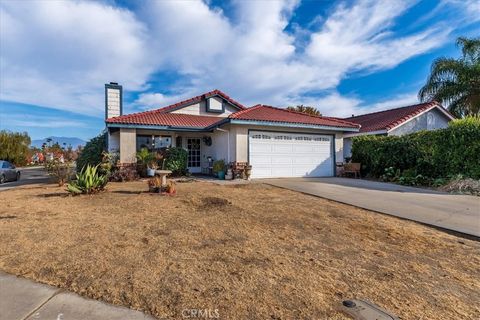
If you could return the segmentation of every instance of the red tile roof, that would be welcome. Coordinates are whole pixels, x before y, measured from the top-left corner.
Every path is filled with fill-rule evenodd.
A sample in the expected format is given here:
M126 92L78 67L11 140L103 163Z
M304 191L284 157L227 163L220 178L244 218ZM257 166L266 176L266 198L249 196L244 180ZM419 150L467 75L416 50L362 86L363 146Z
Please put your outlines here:
M275 107L263 105L256 105L256 106L240 111L230 115L229 118L234 119L255 121L274 122L279 122L303 124L350 128L359 128L359 125L348 121L336 118L310 115L303 113Z
M224 119L220 117L201 116L173 113L162 113L157 110L153 110L156 112L144 112L120 116L107 119L106 122L112 124L123 124L165 126L169 126L173 127L202 129L210 126Z
M184 100L156 110L156 111L163 112L168 112L180 107L196 103L201 101L204 99L217 95L221 97L236 107L241 110L247 108L241 104L230 97L226 94L221 91L216 89L216 90L211 91L194 97L189 99Z
M174 128L182 128L203 129L231 120L237 120L302 124L332 127L351 128L359 128L359 124L336 118L310 115L303 113L288 110L264 105L257 105L250 108L246 108L236 102L241 110L231 114L228 118L208 116L190 115L186 114L170 113L179 107L200 101L203 99L212 95L219 95L230 101L235 101L216 89L208 93L159 109L115 117L106 119L106 124L121 124L150 126L166 126Z
M454 117L438 103L434 101L432 102L419 104L382 111L346 118L345 120L360 124L361 126L360 132L387 131L401 124L415 116L421 113L437 107L441 108L448 115L452 118Z

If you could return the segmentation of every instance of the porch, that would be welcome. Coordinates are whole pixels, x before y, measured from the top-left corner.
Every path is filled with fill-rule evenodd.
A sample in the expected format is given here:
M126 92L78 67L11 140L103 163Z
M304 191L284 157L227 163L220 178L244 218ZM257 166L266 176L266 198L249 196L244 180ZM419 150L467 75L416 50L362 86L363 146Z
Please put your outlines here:
M188 153L188 168L190 173L208 173L213 161L218 160L223 160L228 163L235 160L233 156L235 141L229 130L217 128L208 132L204 131L187 131L161 130L130 128L109 128L108 135L108 148L109 152L120 152L120 163L132 163L136 162L136 152L145 147L150 151L154 151L170 147L180 147L185 149Z

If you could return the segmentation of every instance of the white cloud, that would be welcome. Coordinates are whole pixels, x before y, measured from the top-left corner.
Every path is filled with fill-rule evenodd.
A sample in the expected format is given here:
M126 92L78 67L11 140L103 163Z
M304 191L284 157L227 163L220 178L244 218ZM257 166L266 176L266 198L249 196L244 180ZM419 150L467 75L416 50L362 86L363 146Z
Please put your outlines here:
M372 72L393 67L413 56L426 52L445 43L449 30L434 27L402 37L394 36L389 29L394 23L395 18L401 16L411 6L403 1L391 1L382 2L359 1L352 6L339 5L317 31L296 30L304 37L306 32L311 33L311 41L306 44L305 52L296 50L295 34L289 34L285 30L297 6L297 1L234 1L235 18L228 20L222 11L210 9L204 2L195 2L192 10L181 10L186 4L161 1L149 3L144 9L144 21L150 25L156 48L168 42L167 55L170 59L164 60L164 67L182 71L189 80L189 85L173 86L174 91L190 92L194 95L217 88L225 91L246 105L261 103L281 106L308 94L312 90L333 90L349 72L356 71ZM198 23L199 19L207 23Z
M126 90L140 92L138 99L129 105L133 108L158 107L217 88L222 90L246 105L261 103L282 106L301 101L321 107L325 114L350 115L361 103L360 99L340 96L334 89L352 71L370 72L391 68L413 56L424 53L444 43L450 30L432 26L420 31L401 36L392 31L396 19L406 12L412 4L399 0L379 1L359 0L348 5L340 4L328 15L315 17L310 27L316 30L301 29L289 34L286 29L300 2L295 0L273 1L237 1L232 2L233 14L228 16L221 10L201 1L152 1L139 3L134 11L114 7L115 2L67 1L0 2L0 99L47 106L101 116L103 112L103 84L112 81L120 82ZM166 71L178 74L182 81L175 81L166 88L148 88L151 74L161 74ZM312 92L322 92L324 98L310 98ZM299 50L297 36L307 39Z
M119 81L132 90L142 89L155 66L145 62L150 60L146 49L144 25L138 22L132 12L93 2L47 1L2 1L0 5L0 32L1 46L0 75L1 99L47 106L99 115L103 109L103 84L112 81Z
M188 92L190 93L186 93L175 95L166 95L159 93L144 93L140 94L136 101L135 101L133 106L141 109L147 109L158 108L162 107L188 99L198 94Z
M326 66L331 76L334 86L347 72L360 70L367 71L379 70L391 68L416 55L424 53L444 43L450 31L449 29L439 29L432 27L422 32L397 38L389 29L393 24L395 18L403 14L410 7L407 1L374 1L364 0L358 2L352 7L339 6L335 12L329 17L322 28L312 35L312 40L307 49L307 54L316 65Z

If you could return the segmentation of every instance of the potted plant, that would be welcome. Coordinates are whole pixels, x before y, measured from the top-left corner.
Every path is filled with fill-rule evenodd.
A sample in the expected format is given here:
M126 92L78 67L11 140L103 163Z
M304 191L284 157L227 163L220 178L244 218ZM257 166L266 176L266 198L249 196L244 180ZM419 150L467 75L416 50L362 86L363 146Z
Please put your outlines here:
M155 170L158 169L158 166L156 158L151 157L154 159L151 159L147 166L147 176L151 177L155 176Z
M213 163L213 171L221 181L225 179L225 161L223 160L218 160Z
M137 152L136 156L137 160L137 169L140 175L140 176L145 177L147 174L147 165L150 161L152 158L152 153L146 148L142 148L141 150Z
M149 192L156 193L160 193L161 191L161 179L158 177L153 177L148 180Z

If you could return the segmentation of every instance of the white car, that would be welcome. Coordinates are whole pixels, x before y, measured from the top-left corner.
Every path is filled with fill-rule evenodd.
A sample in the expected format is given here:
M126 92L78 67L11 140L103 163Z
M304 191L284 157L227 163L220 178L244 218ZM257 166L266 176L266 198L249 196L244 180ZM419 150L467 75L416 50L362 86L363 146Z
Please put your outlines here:
M0 184L10 181L16 181L20 179L21 174L19 170L15 168L15 166L9 162L8 161L0 160Z

